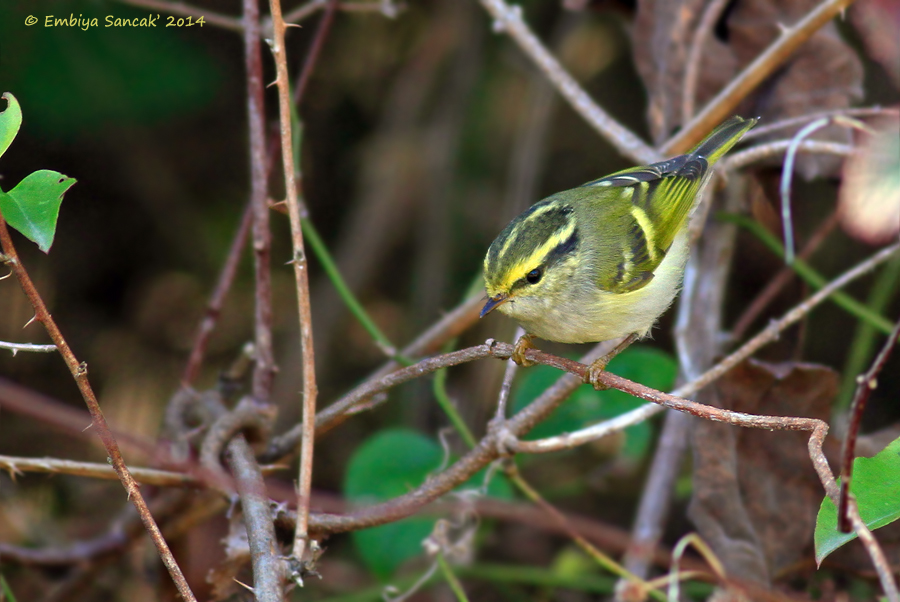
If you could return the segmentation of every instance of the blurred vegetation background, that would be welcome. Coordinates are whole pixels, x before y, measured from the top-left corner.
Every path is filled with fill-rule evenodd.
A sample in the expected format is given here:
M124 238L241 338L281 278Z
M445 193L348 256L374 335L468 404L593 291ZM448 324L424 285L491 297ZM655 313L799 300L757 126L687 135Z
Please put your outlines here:
M56 242L48 257L14 234L25 263L78 357L88 362L92 382L111 425L152 442L157 436L166 402L177 389L199 319L247 203L249 183L243 51L240 35L211 25L177 28L137 29L103 28L103 17L144 17L150 10L101 0L0 2L0 91L13 91L24 110L23 128L0 164L3 189L38 168L53 169L78 179L62 205ZM545 196L631 165L574 113L507 37L492 32L490 19L474 1L412 0L392 19L376 11L338 12L299 111L303 127L303 195L309 214L365 308L395 344L405 344L479 286L483 253L504 224L526 206ZM633 58L635 3L626 1L569 2L523 1L525 19L598 103L633 131L649 140L647 96ZM87 538L103 530L125 502L119 483L62 477L0 475L0 541L40 546ZM646 450L623 465L617 451L593 447L526 461L529 476L552 501L628 529L649 459ZM446 424L426 378L391 392L391 402L346 422L316 447L314 486L322 500L339 500L348 459L367 437L388 427L406 426L431 438ZM309 264L321 408L384 362L384 355L349 314L314 259ZM301 376L287 219L273 213L273 265L279 432L297 422ZM84 424L57 425L0 409L0 454L105 461L105 453ZM843 370L856 320L830 303L759 354L773 361L800 359ZM253 269L246 252L240 275L223 311L198 388L211 387L253 335ZM84 408L65 366L55 354L0 354L0 377L77 408ZM504 365L489 360L450 371L447 389L478 435L492 412ZM728 291L727 326L782 265L748 234L741 234ZM484 540L485 556L496 560L547 565L563 544L514 524ZM839 180L833 176L795 183L796 228L802 241L833 208ZM897 104L898 84L862 47L859 32L846 22L837 26L864 66L861 106ZM47 342L40 325L23 327L33 314L15 281L0 282L0 341ZM206 570L216 561L224 517L176 549L199 588ZM815 256L816 268L830 277L868 256L873 249L836 230ZM870 401L870 425L890 423L900 415L900 357L894 355ZM367 583L344 536L330 540L324 573L347 575L348 583ZM288 54L292 76L299 73L322 13L289 30ZM514 336L511 322L494 314L463 335L457 346ZM753 330L798 302L808 290L796 281L779 296ZM643 353L672 355L671 311L661 322ZM99 27L43 27L45 15L100 18ZM41 590L41 576L3 567L22 595ZM127 587L111 574L105 576L118 599L154 599L136 583ZM238 1L193 3L222 14L240 15ZM777 189L776 166L759 169L762 195ZM863 278L848 289L865 301L875 277ZM267 116L275 134L276 91L267 90ZM892 320L900 314L900 297L894 293L883 314ZM690 527L677 517L670 526L669 542ZM154 460L133 450L125 459L146 466ZM548 350L573 354L572 346L541 345ZM271 176L276 199L281 186L277 167ZM290 488L293 470L274 478ZM35 14L42 23L26 28L26 16ZM267 79L274 80L274 69L265 55Z

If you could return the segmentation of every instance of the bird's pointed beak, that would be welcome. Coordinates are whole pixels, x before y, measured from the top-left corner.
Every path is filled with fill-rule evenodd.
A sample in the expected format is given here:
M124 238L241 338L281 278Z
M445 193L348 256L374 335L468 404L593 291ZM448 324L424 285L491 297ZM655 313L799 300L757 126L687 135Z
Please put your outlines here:
M482 309L479 317L482 318L488 314L496 308L509 300L509 295L501 293L495 296L488 299L488 300Z

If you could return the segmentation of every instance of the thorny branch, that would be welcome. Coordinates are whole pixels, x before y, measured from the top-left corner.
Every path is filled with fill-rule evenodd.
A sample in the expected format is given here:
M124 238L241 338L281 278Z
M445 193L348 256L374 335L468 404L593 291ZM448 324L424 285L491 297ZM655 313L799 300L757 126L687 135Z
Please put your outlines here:
M298 481L298 518L296 526L292 556L296 562L302 562L308 543L307 519L309 510L313 463L315 416L317 392L313 338L307 263L304 247L292 138L291 105L285 47L284 43L285 24L282 19L280 0L270 0L274 37L271 43L271 49L276 63L282 159L293 254L292 263L295 277L303 363L302 428L304 435L301 439L300 462ZM333 9L326 16L333 16Z
M269 402L276 368L274 358L272 332L272 295L270 261L271 247L267 185L267 172L263 70L260 43L260 20L257 0L243 0L242 4L244 29L243 33L249 138L251 188L250 201L252 216L251 232L255 279L254 332L255 360L252 383L252 399L261 411ZM268 515L260 517L260 498L265 498L264 487L255 458L241 438L235 438L228 445L228 458L241 495L251 554L254 578L253 591L257 599L269 602L278 602L283 598L281 564L275 553L273 526Z
M0 260L7 264L15 274L21 288L28 298L35 312L35 319L41 323L58 349L71 373L91 414L92 423L101 439L113 466L127 492L129 498L138 510L145 528L156 546L162 560L184 600L193 601L195 598L180 568L174 558L140 491L139 486L130 473L121 454L117 443L109 428L87 376L87 365L78 361L46 307L44 302L19 258L2 215L0 213L0 245L2 249Z

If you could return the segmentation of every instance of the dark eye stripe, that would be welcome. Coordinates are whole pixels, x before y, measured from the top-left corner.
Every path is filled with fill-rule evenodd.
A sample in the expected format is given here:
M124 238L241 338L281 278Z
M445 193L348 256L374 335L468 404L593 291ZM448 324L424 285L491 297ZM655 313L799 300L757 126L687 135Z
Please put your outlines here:
M575 227L569 237L560 243L547 254L544 265L548 265L556 263L577 250L580 240L578 228Z

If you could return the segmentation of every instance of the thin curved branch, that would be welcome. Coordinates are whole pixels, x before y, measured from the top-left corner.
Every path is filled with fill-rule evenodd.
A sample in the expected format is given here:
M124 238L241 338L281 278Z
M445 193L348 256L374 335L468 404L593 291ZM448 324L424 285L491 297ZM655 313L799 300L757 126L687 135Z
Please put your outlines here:
M791 139L783 139L757 145L730 155L720 161L720 169L724 172L735 169L739 169L767 158L778 156L787 151L791 144ZM828 154L845 157L851 155L856 150L853 146L840 143L815 140L805 140L797 146L797 150L808 153Z
M42 324L57 348L70 371L91 414L92 424L101 440L113 466L130 499L137 509L143 524L154 543L160 556L179 592L185 600L192 601L196 600L185 578L149 509L137 483L132 476L122 456L115 438L110 430L87 376L87 363L80 363L69 346L20 260L2 215L0 213L0 246L2 250L0 260L9 265L19 282L21 288L28 298L35 312L35 319Z
M110 465L105 463L81 462L47 457L43 458L19 457L0 455L0 470L5 470L13 477L25 473L66 474L108 480L114 480L118 478L114 470ZM202 480L191 474L149 468L131 467L130 471L135 480L143 484L170 487L198 486L203 484Z
M246 94L249 137L250 179L251 187L250 196L253 218L251 228L253 262L254 268L254 328L255 362L252 387L253 394L259 401L267 401L270 397L275 368L272 334L271 238L267 189L267 156L265 138L265 113L263 71L260 41L259 10L256 0L242 0L244 27L243 32Z
M461 484L490 462L500 457L500 434L490 432L474 449L444 472L430 479L416 490L388 501L345 515L321 514L310 516L310 530L330 533L345 532L392 522L411 515L427 504ZM805 431L810 433L809 453L815 469L829 497L837 503L839 491L822 449L829 425L819 419L758 415L736 412L702 404L661 392L606 372L599 379L602 384L625 392L658 405L684 412L706 419L742 427L775 430ZM891 601L896 600L896 587L883 553L868 529L859 517L855 504L851 504L850 516L854 529L865 546L875 565L886 593ZM542 417L555 407L538 399L505 423L508 432L521 437ZM531 349L526 352L526 357L533 362L562 369L583 382L588 370L588 365ZM490 342L472 349L500 359L510 359L514 349L511 344ZM505 438L501 443L509 445Z

